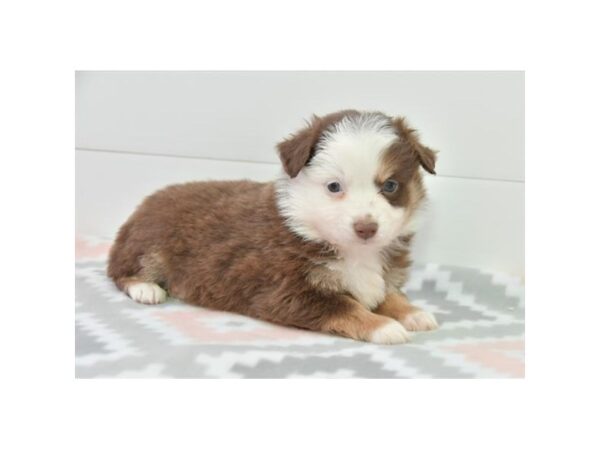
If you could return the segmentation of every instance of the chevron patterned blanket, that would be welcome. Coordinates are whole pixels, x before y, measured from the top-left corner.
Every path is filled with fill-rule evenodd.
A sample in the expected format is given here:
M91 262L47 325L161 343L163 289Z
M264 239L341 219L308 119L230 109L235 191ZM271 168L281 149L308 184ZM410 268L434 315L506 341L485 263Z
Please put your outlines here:
M297 329L281 327L246 317L187 305L173 298L161 305L147 306L138 304L116 289L105 273L106 259L111 241L88 237L76 239L75 372L77 378L379 378L519 378L524 376L524 288L519 279L498 273L431 264L414 266L406 291L415 304L436 314L441 329L431 332L414 334L411 343L397 346L380 346Z

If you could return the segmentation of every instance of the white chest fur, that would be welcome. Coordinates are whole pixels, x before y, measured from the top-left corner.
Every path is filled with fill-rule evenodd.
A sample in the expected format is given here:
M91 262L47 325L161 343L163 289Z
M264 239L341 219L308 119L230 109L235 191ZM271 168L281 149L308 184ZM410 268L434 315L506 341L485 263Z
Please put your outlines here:
M343 287L355 298L368 309L373 309L379 305L383 300L385 295L385 283L383 275L382 259L378 252L358 252L354 253L344 254L342 258L329 264L329 268L337 272L340 276Z

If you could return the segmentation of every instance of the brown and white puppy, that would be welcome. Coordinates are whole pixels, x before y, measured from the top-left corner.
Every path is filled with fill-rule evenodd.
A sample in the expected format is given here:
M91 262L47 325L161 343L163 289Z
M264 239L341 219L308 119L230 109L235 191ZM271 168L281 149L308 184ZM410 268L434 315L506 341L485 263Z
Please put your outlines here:
M285 325L332 333L360 340L388 344L406 342L410 332L437 328L435 317L411 305L401 291L410 261L408 255L415 215L425 198L419 166L434 174L435 152L421 144L402 118L391 118L382 114L347 110L312 119L306 127L279 144L278 149L285 173L276 182L260 183L245 181L195 182L168 187L148 197L121 228L111 251L108 273L118 286L136 301L149 304L164 302L168 293L189 303L234 312Z

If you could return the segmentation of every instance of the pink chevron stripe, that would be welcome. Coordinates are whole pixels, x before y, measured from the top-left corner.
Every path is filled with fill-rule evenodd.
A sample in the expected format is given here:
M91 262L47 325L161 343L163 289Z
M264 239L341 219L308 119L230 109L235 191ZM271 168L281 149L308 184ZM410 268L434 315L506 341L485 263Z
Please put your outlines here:
M252 322L253 330L243 330L227 329L227 327L217 323L211 323L211 318L224 318L230 314L201 309L190 311L157 311L156 316L185 335L200 342L221 343L231 343L236 342L245 343L264 340L274 341L281 340L296 340L309 337L319 336L306 331L258 322Z
M468 360L484 367L489 368L513 377L522 378L525 376L525 371L524 360L520 355L524 350L524 340L513 340L511 341L496 341L454 345L450 346L443 346L444 349L462 354Z
M85 239L86 238L76 237L75 242L75 257L76 261L88 259L92 259L96 260L101 259L105 259L108 255L111 245L110 243L106 243L92 244Z

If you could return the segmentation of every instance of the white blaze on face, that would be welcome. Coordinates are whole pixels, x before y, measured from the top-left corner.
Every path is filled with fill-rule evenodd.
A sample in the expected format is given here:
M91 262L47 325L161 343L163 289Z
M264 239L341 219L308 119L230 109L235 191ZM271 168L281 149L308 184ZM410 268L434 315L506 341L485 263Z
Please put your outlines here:
M295 178L281 180L279 184L280 200L279 204L291 227L297 234L309 240L329 242L344 252L365 251L365 247L378 250L388 245L402 232L404 208L394 207L384 198L375 182L377 175L381 170L382 155L398 137L386 117L372 114L345 118L321 138L315 155L308 165ZM376 235L366 241L357 236L353 227L355 222L366 218L378 224ZM327 187L330 182L340 183L341 193L331 193Z
M308 240L331 243L337 250L340 258L327 264L329 268L339 273L344 287L367 308L373 309L382 301L385 295L381 249L389 245L402 233L405 222L404 208L392 206L384 197L376 183L377 175L382 173L382 158L393 142L398 138L387 118L373 113L356 117L347 117L323 135L312 161L294 178L284 177L278 181L279 207L290 227L296 234ZM366 219L377 224L378 228L374 236L367 240L360 238L354 230L355 221ZM332 192L327 188L331 182L339 183L340 192Z

